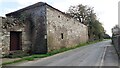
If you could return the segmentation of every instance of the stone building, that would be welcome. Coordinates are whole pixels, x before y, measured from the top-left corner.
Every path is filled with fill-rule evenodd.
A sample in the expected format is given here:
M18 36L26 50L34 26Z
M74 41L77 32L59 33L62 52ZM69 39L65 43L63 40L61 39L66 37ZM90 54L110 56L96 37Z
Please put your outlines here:
M3 23L2 27L4 31L3 30L5 37L4 35L3 44L4 48L3 52L7 53L11 51L21 50L30 53L46 53L53 50L68 47L72 47L78 45L76 44L84 43L88 41L88 31L87 26L84 25L75 19L67 15L63 12L47 4L47 3L40 2L35 4L19 10L11 13L6 14L6 22Z
M0 28L0 48L2 48L2 37L1 39L2 35L2 28ZM0 27L2 27L2 21L3 17L0 17Z

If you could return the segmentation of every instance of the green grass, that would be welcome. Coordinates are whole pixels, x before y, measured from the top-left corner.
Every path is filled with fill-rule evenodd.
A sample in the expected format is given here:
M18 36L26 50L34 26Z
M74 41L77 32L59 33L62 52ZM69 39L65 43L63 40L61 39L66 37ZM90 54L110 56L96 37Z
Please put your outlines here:
M49 52L46 54L38 54L24 57L18 60L13 61L9 62L2 63L2 65L5 65L19 62L24 61L28 60L26 61L32 61L37 58L42 58L50 56L63 52L74 49L79 47L84 46L91 44L93 44L101 41L95 41L93 42L89 42L80 44L76 46L68 48L64 48L56 50L54 50L50 52Z
M15 63L25 61L24 59L20 59L18 60L17 60L9 62L2 63L2 65L5 65Z

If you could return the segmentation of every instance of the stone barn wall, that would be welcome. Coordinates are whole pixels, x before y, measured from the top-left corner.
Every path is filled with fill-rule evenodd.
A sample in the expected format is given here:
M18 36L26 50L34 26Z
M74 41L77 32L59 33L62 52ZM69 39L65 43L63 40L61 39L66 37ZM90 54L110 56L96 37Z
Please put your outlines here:
M5 21L2 21L2 52L3 54L7 54L11 53L10 48L10 32L13 31L18 32L22 32L21 39L22 39L21 44L22 45L24 45L26 41L25 40L26 36L24 28L24 24L22 24L22 23L17 21L13 18L4 18L3 20ZM22 46L22 51L24 51L28 50L28 47L24 46Z
M3 36L2 29L2 25L3 17L0 17L0 48L2 51L2 40L3 39L2 36L3 38L2 34ZM1 51L0 53L1 55Z
M49 51L53 51L51 50L58 49L68 47L72 47L80 43L84 43L88 41L88 30L87 26L86 26L69 16L65 15L66 14L56 9L45 3L41 2L19 10L5 15L8 17L5 20L5 22L2 22L3 29L2 31L3 37L2 35L2 40L3 52L5 53L9 53L10 49L10 32L12 31L21 32L22 34L21 38L22 40L22 51L27 51L29 53L47 53ZM0 17L0 21L1 23L1 19ZM0 34L1 36L1 32L0 30ZM0 41L1 43L1 39ZM19 21L16 21L17 20Z
M3 23L5 23L5 18L4 17L0 17L0 47L2 50L2 54L8 53L9 51L9 40L10 42L9 37L10 39L9 35L9 32L5 31L7 30L2 28L5 28L3 27Z
M2 17L0 17L0 48L2 48Z
M24 40L24 45L22 46L27 46L25 45L30 46L27 48L30 48L30 52L35 53L47 53L47 46L46 42L47 42L44 36L46 35L46 15L45 17L46 13L46 10L44 5L42 4L44 3L39 3L32 5L17 11L6 15L8 16L6 17L11 17L11 16L15 18L17 18L23 21L25 25L25 29L26 37L28 39Z
M48 6L47 7L46 9L47 15L46 14L47 20L47 41L48 49L51 50L58 49L66 47L70 47L75 46L80 43L84 43L87 42L88 38L88 31L87 26L84 25L71 17L66 15L62 12L53 8L52 8Z
M1 28L2 37L1 35L2 44L2 54L8 53L9 51L9 46L10 44L9 45L10 40L8 39L10 39L9 35L10 37L9 33L10 35L9 31L8 33L6 29L3 29L3 23L5 23L5 18L2 17L1 19L2 19L1 25L2 23Z

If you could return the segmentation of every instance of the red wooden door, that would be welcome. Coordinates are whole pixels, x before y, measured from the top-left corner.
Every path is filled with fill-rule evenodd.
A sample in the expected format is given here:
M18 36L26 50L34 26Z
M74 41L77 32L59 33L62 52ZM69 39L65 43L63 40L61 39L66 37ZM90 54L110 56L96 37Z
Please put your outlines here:
M21 50L21 32L17 32L11 31L10 34L10 51L19 50Z

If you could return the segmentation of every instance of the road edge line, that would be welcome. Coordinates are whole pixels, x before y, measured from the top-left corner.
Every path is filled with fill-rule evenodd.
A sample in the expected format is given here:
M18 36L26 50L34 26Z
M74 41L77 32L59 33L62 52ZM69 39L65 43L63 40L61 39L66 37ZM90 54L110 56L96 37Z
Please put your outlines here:
M104 52L102 56L101 63L100 64L100 68L103 66L105 56L107 48L108 47L105 47Z

